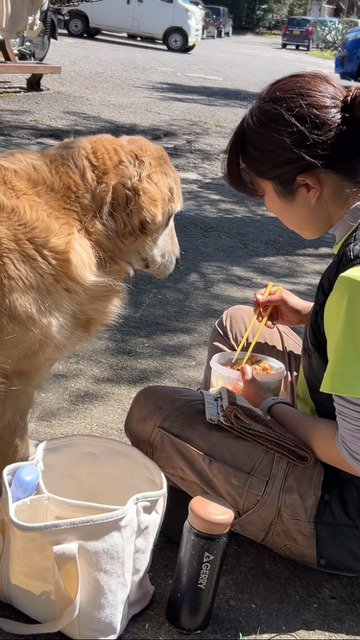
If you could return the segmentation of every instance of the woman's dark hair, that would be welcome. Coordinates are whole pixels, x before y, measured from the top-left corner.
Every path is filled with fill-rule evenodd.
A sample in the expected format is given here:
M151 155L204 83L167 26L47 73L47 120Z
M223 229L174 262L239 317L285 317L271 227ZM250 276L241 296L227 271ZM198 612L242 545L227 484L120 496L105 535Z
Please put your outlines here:
M242 193L255 196L259 195L251 181L251 176L271 181L283 196L291 197L298 174L314 169L324 169L332 171L346 179L351 184L360 184L360 88L345 89L332 76L317 72L305 72L291 75L277 80L262 91L236 129L228 146L225 167L225 176L230 185Z

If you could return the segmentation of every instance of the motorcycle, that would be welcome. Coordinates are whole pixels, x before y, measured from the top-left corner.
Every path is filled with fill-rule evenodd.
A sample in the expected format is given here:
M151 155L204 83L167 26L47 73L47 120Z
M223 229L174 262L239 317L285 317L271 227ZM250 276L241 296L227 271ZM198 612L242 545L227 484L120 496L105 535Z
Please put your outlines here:
M18 60L23 60L41 62L45 59L50 47L51 39L58 40L58 33L59 27L64 29L67 18L69 9L76 7L83 3L97 2L102 0L44 0L38 13L32 19L23 35L17 38L11 40L12 49Z
M50 0L45 0L40 8L38 13L29 24L27 29L23 35L11 41L12 49L18 60L24 60L42 62L48 53L50 47L51 39L58 40L58 6Z

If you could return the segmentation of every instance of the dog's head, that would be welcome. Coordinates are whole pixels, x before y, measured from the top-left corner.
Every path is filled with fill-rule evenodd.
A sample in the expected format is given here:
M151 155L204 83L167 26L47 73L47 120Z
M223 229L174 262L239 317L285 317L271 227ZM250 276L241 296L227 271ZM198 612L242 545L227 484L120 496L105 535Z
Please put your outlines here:
M67 173L74 171L78 177L79 200L78 215L96 248L110 266L118 260L127 262L132 269L147 271L157 277L165 277L171 273L180 255L180 251L173 218L182 205L180 179L164 148L142 137L125 137L118 138L108 135L97 135L65 141L47 153L57 157L67 168Z

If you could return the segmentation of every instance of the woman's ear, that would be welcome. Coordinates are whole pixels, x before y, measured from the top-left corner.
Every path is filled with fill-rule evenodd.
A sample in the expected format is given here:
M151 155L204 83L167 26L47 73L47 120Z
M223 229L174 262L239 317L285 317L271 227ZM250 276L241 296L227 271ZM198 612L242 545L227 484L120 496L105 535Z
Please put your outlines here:
M320 196L322 191L322 185L318 175L316 172L311 171L298 175L296 179L296 186L299 188L303 188L305 192L307 198L311 204L315 204Z

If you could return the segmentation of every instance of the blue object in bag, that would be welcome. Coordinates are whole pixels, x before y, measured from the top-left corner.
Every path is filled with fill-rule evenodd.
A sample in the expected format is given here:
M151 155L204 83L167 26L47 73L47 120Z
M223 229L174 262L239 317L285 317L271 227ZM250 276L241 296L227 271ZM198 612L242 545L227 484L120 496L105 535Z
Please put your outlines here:
M39 469L36 464L31 463L18 467L13 477L11 485L11 494L13 502L29 497L35 494L40 477Z

